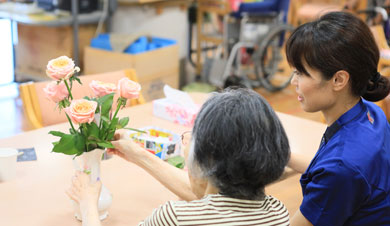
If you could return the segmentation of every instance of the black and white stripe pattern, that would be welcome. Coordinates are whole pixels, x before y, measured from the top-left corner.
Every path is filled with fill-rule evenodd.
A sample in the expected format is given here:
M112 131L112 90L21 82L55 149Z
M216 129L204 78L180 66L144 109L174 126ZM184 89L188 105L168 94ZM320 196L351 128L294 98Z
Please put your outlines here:
M219 194L217 195L209 195L200 200L188 202L182 201L170 201L156 209L145 221L140 223L141 226L155 226L159 225L164 226L178 225L193 226L197 225L201 226L222 225L235 225L233 226L246 225L286 226L289 225L289 215L287 210L283 204L278 200L271 196L266 196L264 200L260 201L245 200L230 198Z

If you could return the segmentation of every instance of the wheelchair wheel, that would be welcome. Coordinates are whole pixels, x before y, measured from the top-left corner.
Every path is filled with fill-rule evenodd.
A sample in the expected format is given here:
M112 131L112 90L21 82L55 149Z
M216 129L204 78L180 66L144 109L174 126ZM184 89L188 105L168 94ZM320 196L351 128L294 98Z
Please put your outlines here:
M274 28L270 31L268 35L262 39L256 52L254 57L255 63L255 73L256 77L263 87L272 92L278 91L287 87L290 83L292 76L291 70L286 62L287 62L285 55L285 44L294 29L291 25L283 24Z

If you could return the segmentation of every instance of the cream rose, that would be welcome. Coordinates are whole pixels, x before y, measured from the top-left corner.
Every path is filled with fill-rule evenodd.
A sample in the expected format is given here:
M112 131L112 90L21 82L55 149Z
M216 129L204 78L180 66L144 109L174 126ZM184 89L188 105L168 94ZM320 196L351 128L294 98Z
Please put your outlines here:
M97 107L97 102L83 99L77 99L79 100L74 100L72 101L70 106L66 108L65 107L65 111L69 116L74 123L91 123L94 119L95 111Z
M46 74L51 78L55 80L66 79L70 78L75 72L79 72L81 70L77 67L75 67L75 65L72 59L66 56L62 56L55 59L50 60L48 63L46 70Z
M47 98L56 103L60 102L61 101L66 98L69 94L66 85L65 86L64 82L60 82L57 86L57 82L55 81L51 81L53 82L48 83L44 89L43 90Z
M89 85L95 95L99 97L109 94L114 93L116 90L116 85L112 83L106 83L99 81L93 80Z
M123 78L118 81L118 90L120 97L128 99L135 99L139 97L139 94L141 90L141 86L138 83L131 80L127 78Z

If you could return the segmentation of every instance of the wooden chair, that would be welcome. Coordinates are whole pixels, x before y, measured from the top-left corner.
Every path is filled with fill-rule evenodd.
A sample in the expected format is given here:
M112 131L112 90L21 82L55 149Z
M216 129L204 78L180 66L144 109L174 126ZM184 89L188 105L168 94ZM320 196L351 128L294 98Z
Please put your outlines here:
M19 86L20 94L23 104L25 114L30 122L35 128L39 128L67 121L65 114L57 108L55 103L45 97L43 89L50 81L45 81L43 82L31 82L22 84ZM138 82L135 70L131 69L118 71L91 75L84 75L79 77L82 83L82 86L76 82L73 83L72 94L75 99L79 99L85 96L93 96L93 92L89 87L89 83L93 80L98 80L104 82L108 82L116 84L118 80L124 77L127 77L132 80ZM146 103L141 93L139 98L130 100L128 106ZM117 95L114 98L116 101Z
M342 5L345 1L338 2L340 1L324 0L319 1L309 0L291 0L290 4L289 19L290 23L295 26L312 21L316 19L323 14L333 11L339 11L342 9Z
M390 48L387 42L384 31L382 25L374 25L376 26L371 26L370 28L378 47L381 53L381 56L379 60L378 67L378 71L382 73L382 72L386 67L390 67ZM389 55L386 57L384 57L384 55ZM383 54L387 52L389 54Z
M384 31L382 25L376 25L370 27L372 33L374 37L379 49L381 53L381 57L379 59L378 67L378 71L384 76L390 78L390 48L385 37ZM376 102L377 105L380 106L386 115L387 119L390 120L390 96L387 96L386 98L380 101ZM387 52L388 57L384 57L382 53Z
M343 7L348 0L340 0L342 1L334 0L291 0L290 5L289 17L289 21L292 25L297 26L304 23L312 21L324 14L335 11L342 11ZM349 11L352 13L357 13L358 11L367 7L367 1L362 0L357 2L357 3L352 10ZM358 15L361 19L365 20L365 15L363 14Z

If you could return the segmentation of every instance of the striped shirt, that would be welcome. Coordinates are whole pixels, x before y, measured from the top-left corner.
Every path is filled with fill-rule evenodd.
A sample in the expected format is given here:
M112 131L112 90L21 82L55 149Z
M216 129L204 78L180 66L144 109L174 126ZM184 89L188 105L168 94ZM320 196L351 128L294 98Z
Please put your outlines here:
M218 194L208 195L199 200L189 202L183 201L170 201L161 206L153 211L152 215L146 218L139 226L171 226L186 225L190 226L195 225L209 226L216 225L233 225L231 226L248 225L285 226L289 225L289 215L285 206L278 200L271 196L266 196L264 200L260 201L236 199Z

